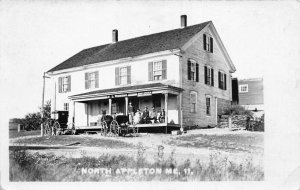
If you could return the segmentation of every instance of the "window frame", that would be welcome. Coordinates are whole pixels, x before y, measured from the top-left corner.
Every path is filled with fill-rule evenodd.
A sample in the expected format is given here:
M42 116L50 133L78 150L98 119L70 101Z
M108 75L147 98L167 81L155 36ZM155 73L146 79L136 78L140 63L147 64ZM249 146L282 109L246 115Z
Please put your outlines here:
M66 93L64 92L69 92L70 90L69 84L70 86L69 80L69 76L63 76L65 77L61 77L61 92Z
M127 79L128 75L128 67L126 66L122 66L124 67L119 67L119 85L127 85L128 83ZM124 75L124 72L122 76L122 70L124 69L126 71ZM126 80L125 81L125 83L123 83L124 81L122 83L122 79Z
M157 61L153 61L152 65L153 71L152 70L153 76L153 81L159 81L163 80L163 60L159 60ZM157 66L158 62L160 66L159 68L158 66L158 70L155 66ZM161 74L156 74L156 73L160 73Z
M64 109L65 111L69 111L69 103L64 103Z
M206 32L204 33L205 37L205 48L203 48L206 52L213 53L213 44L211 42L211 38L213 42L214 41L212 35Z
M227 85L227 81L225 81L225 75L230 76L226 74L223 70L219 70L220 74L220 78L217 79L219 80L221 85L218 87L223 90L227 90L227 87L225 89L225 84L226 82L226 87Z
M190 113L197 113L197 92L195 91L191 91L190 94ZM193 94L195 98L194 99L194 103L193 101L192 96Z
M96 71L94 72L90 72L86 75L88 75L87 79L88 78L87 80L88 84L88 89L95 89L96 87ZM94 77L93 81L91 75L92 77L92 74ZM91 85L94 84L93 86Z
M197 65L196 61L192 60L190 60L191 64L191 69L190 70L191 74L190 72L191 76L191 81L197 82L196 81L196 63Z
M247 93L249 89L248 86L248 84L242 84L240 85L239 86L239 93ZM242 90L245 88L246 88L246 90Z
M207 71L206 75L206 79L207 83L206 84L210 86L214 86L212 84L214 83L212 81L214 77L212 77L212 67L208 65L206 65Z
M206 116L210 116L213 114L211 114L212 96L210 95L206 95L205 98L205 110ZM208 102L209 99L209 105L207 104Z

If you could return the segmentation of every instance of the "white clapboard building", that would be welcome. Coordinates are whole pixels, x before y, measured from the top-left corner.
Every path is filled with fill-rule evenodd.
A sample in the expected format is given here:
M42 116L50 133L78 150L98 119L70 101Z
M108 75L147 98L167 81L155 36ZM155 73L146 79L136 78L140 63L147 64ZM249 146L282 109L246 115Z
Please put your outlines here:
M146 105L151 112L152 106L158 111L165 110L166 118L163 123L148 124L143 126L162 127L196 126L203 127L216 124L218 111L230 104L232 99L231 80L231 74L236 70L211 20L209 21L187 27L187 15L181 15L181 26L177 29L119 41L117 29L112 31L112 43L85 49L76 54L47 72L52 79L54 87L52 106L52 110L69 110L69 123L74 122L76 127L87 128L95 127L97 120L104 110L109 114L128 114L128 105L130 101L134 108L143 110Z

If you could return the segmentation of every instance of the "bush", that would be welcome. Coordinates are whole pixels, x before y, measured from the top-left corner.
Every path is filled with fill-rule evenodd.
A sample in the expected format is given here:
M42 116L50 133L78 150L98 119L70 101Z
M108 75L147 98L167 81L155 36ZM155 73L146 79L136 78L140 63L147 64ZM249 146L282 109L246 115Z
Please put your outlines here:
M251 111L247 110L243 107L239 105L231 105L227 107L222 111L222 113L220 114L225 115L247 115L251 116L253 115Z
M264 131L264 114L259 118L257 119L259 120L254 121L253 126L253 130L256 131Z

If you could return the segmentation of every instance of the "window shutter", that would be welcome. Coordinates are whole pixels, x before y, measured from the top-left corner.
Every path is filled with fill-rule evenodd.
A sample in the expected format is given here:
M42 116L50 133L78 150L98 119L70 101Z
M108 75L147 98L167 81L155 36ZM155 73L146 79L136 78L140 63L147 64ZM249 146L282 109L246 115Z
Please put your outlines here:
M214 71L211 67L211 86L214 86Z
M68 90L66 91L70 92L71 90L71 76L69 74L68 79Z
M88 77L88 73L85 73L85 89L89 89Z
M205 84L207 84L208 83L207 78L207 66L204 66L204 70L205 74L204 72Z
M213 39L214 38L210 37L210 52L213 53Z
M168 61L164 60L162 62L162 79L167 79L167 62Z
M218 84L219 88L221 88L222 90L221 83L221 72L219 70L218 75Z
M95 80L96 80L95 84L95 88L99 88L99 73L97 70L95 73Z
M199 65L200 64L196 63L196 82L199 82Z
M59 77L58 80L58 89L59 93L62 93L62 77Z
M206 49L206 34L203 34L203 47L205 51Z
M153 80L153 62L149 62L148 65L148 80L151 81Z
M189 59L188 62L188 80L191 80L191 63Z
M224 90L227 90L227 83L226 85L227 81L226 78L226 74L224 74Z
M131 66L127 66L127 84L131 84Z
M120 84L119 77L119 67L116 67L115 70L115 84L116 86Z

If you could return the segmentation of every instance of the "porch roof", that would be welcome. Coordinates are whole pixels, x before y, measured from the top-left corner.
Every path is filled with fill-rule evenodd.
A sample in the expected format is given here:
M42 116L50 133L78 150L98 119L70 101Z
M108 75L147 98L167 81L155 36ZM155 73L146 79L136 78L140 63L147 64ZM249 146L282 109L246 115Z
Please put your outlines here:
M105 99L109 97L107 96L121 95L125 95L123 96L118 96L120 97L131 96L135 94L143 92L166 93L170 93L174 92L177 93L183 91L183 89L181 88L165 84L159 83L150 83L152 84L148 84L129 86L125 86L121 87L113 88L98 90L80 94L69 96L69 99L74 100L80 101L96 99Z

